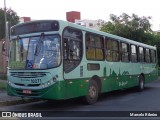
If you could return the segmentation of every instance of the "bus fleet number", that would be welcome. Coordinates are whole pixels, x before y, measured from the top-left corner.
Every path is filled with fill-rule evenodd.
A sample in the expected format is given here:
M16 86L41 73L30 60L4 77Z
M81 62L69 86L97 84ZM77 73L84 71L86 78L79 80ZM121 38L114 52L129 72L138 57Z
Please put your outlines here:
M31 83L41 83L41 79L31 79Z

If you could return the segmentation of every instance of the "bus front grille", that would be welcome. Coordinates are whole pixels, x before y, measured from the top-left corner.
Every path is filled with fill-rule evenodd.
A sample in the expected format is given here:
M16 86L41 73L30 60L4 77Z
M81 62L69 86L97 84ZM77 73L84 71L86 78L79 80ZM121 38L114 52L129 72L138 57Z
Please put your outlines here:
M46 76L46 73L44 72L10 72L10 74L12 77L23 78L33 78L42 77Z
M25 85L27 84L18 83L14 83L15 85L20 86L24 86L33 87L37 87L41 85L39 84L29 84Z

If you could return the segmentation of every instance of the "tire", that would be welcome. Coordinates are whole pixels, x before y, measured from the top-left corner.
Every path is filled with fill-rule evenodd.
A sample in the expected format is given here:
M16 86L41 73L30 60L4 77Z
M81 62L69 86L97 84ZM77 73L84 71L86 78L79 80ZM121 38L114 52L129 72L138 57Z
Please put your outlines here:
M143 91L144 90L144 86L145 82L144 83L144 78L141 74L139 78L138 91Z
M98 95L99 91L98 92L99 88L98 90L98 85L96 81L95 80L91 80L89 83L89 85L87 90L87 94L84 98L84 101L85 103L91 105L89 104L94 104L97 100L98 99Z

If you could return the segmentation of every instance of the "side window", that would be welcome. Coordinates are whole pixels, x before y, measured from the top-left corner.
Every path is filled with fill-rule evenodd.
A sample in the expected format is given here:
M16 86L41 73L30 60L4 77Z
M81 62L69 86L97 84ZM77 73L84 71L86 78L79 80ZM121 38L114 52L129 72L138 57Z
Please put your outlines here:
M86 55L87 59L96 60L103 60L104 58L104 49L103 45L104 45L103 41L103 37L96 35L88 33L86 33Z
M64 66L64 72L66 72L67 73L71 71L78 66L82 58L82 32L80 30L69 28L68 28L64 30L63 37L63 50Z
M138 51L139 49L139 62L144 62L144 48L143 47L139 47Z
M109 61L115 62L119 61L119 42L114 40L108 39L107 41L107 38L105 43L106 49L106 60Z
M86 35L86 55L87 59L96 59L95 46L94 39L93 35L87 34Z
M122 57L121 57L123 62L129 62L129 45L126 43L121 43Z
M151 61L152 63L156 63L156 51L155 50L151 50Z
M150 63L151 61L150 55L150 51L151 50L147 49L145 51L145 62Z
M131 62L137 62L138 61L137 58L138 57L137 54L137 47L135 45L131 45Z

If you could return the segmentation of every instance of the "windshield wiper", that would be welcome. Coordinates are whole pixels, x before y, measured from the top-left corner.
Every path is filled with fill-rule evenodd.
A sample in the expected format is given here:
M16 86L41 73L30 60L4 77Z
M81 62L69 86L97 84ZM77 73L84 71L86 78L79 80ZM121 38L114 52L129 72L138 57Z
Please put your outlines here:
M42 46L41 45L43 44L43 40L45 36L44 32L43 34L42 32L39 40L38 40L35 51L34 55L37 56L38 56L41 50Z

